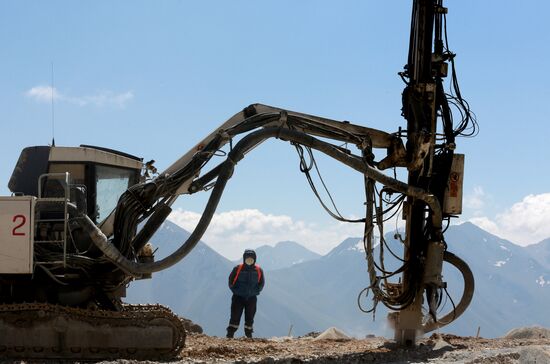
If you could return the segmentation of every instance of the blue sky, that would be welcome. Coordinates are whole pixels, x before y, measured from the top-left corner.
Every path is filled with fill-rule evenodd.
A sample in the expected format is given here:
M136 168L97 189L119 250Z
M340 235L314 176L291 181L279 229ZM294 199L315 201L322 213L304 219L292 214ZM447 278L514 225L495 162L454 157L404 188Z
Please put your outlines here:
M402 83L397 74L406 62L411 2L407 1L263 1L117 1L50 2L6 1L0 2L0 124L2 139L0 195L8 195L7 182L22 147L49 144L52 138L51 107L46 92L51 83L51 62L54 66L55 106L55 137L57 145L91 144L114 148L157 161L159 169L167 166L218 125L250 103L259 102L390 131L406 124L400 115ZM547 68L550 46L549 1L449 0L448 25L450 48L458 54L457 65L462 91L479 118L480 134L476 138L458 140L459 151L466 154L465 213L459 221L474 220L477 224L516 243L529 244L550 237L550 180L548 171L550 126L547 109L550 79ZM244 246L294 239L324 253L343 238L361 229L333 223L319 207L299 170L294 150L287 145L276 141L264 144L241 162L223 197L216 223L204 239L228 255ZM344 215L362 215L362 177L332 162L320 157L322 173ZM207 196L180 199L173 220L190 228Z

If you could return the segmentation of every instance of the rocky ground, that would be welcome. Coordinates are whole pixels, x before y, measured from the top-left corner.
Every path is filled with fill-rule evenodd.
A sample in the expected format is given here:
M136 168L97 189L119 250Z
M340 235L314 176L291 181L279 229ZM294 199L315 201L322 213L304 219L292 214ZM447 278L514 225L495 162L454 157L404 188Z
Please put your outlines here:
M477 364L500 363L550 363L550 330L541 328L523 328L512 331L503 338L489 339L470 337L462 337L445 334L436 334L421 340L417 346L412 348L402 348L385 338L375 337L360 339L347 338L338 331L298 338L273 338L269 339L259 338L251 339L243 338L229 339L209 336L201 334L188 334L186 347L172 363L290 363L390 363L394 364L409 363L460 363ZM104 361L99 364L157 364L153 361L141 362L130 360L118 360L116 361ZM18 361L17 364L22 364L26 361Z
M401 348L384 338L348 339L341 338L333 339L317 339L313 337L293 338L254 339L239 338L228 339L196 334L187 337L187 346L176 363L360 363L460 363L477 364L500 363L550 363L550 338L548 329L527 328L510 332L505 338L489 339L435 334L428 338L421 340L418 346L413 348ZM104 362L104 364L134 364L129 361L118 361L116 362Z

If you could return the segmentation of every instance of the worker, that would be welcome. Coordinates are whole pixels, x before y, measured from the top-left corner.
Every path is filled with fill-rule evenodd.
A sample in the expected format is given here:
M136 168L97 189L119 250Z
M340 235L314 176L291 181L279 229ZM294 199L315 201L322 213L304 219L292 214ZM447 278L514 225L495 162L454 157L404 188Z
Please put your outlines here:
M233 338L236 331L238 330L243 310L245 314L244 327L245 336L252 339L254 317L256 312L257 301L257 297L263 289L265 282L265 277L262 268L256 264L256 254L254 250L246 249L243 255L243 263L234 267L229 276L229 287L233 293L231 304L231 314L229 324L227 328L227 338Z

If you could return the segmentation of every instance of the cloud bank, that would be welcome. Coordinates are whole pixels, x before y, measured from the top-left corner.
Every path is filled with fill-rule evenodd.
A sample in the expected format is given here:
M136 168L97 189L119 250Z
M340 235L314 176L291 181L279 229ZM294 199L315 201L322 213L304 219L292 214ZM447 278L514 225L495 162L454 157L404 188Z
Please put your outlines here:
M255 209L245 209L216 213L202 240L221 254L231 259L236 259L240 257L244 249L258 247L262 245L273 245L278 242L288 240L295 241L320 254L325 254L345 239L349 237L361 237L363 233L363 224L356 224L335 222L331 224L319 224L296 220L286 215L279 215L267 214ZM193 230L201 216L199 213L177 209L171 213L169 220L189 231Z
M216 213L202 240L221 254L231 259L238 259L245 248L256 248L262 245L274 245L278 242L288 240L295 241L320 254L325 254L345 239L349 237L361 237L363 233L363 224L340 223L336 221L329 223L316 223L297 220L287 215L277 215L266 213L256 209L242 209ZM550 192L536 195L529 195L519 202L494 217L488 217L484 215L478 215L468 220L489 232L517 244L524 246L535 243L550 237ZM171 213L169 220L189 231L193 230L202 215L196 212L177 209ZM483 189L475 189L473 198L468 203L473 207L481 207L486 205ZM392 231L396 226L396 221L401 231L403 224L402 220L397 220L385 224L385 231Z
M550 193L537 194L530 194L501 213L492 218L485 216L477 216L469 220L483 229L519 245L524 246L540 242L545 239L550 238Z
M32 88L25 92L25 96L37 102L51 102L52 99L57 102L67 102L67 103L79 106L93 106L98 107L111 106L123 108L135 97L132 91L128 91L120 93L116 93L108 90L103 90L91 95L79 96L72 96L60 93L57 89L49 86L45 86L39 85Z

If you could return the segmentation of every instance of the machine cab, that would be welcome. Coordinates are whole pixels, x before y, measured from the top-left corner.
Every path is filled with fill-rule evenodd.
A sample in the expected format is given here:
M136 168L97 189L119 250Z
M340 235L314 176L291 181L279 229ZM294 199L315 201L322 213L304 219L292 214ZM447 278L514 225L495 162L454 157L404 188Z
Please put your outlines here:
M142 165L142 159L125 153L109 149L84 145L78 147L35 146L26 148L22 151L7 187L16 195L34 196L43 199L65 198L73 203L82 212L86 213L96 224L107 218L117 205L119 196L131 186L139 182Z

